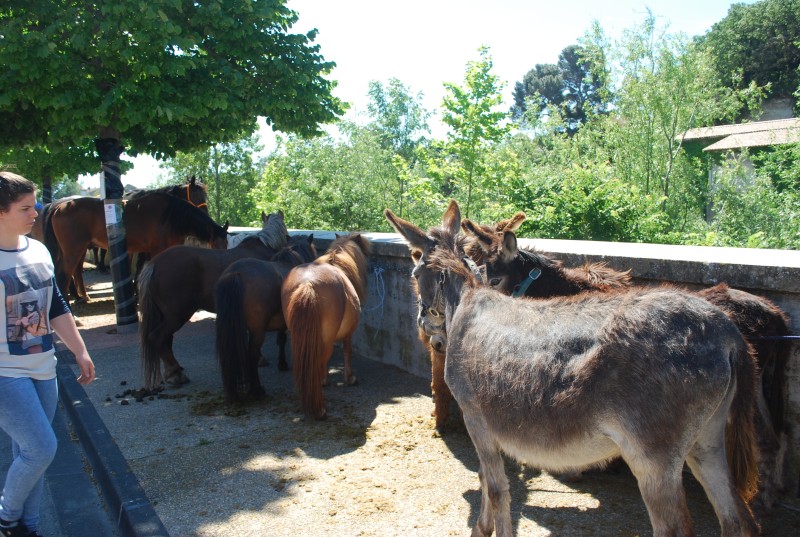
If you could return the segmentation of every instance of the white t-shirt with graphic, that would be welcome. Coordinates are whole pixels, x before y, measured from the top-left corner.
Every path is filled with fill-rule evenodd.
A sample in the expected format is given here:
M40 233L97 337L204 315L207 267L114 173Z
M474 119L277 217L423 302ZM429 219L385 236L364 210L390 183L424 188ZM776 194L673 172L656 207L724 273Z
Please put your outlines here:
M0 376L11 377L29 377L40 380L47 380L56 377L56 364L53 333L49 321L49 313L53 292L53 265L49 251L42 243L26 237L28 245L22 249L10 251L0 249L0 295L4 300L5 308L0 308L0 326L5 326L6 330L0 334Z

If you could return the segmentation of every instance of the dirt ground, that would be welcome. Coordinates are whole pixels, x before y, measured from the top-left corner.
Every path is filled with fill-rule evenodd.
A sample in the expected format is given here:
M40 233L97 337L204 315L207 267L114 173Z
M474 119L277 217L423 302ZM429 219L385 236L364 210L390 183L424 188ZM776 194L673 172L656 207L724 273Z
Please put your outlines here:
M208 314L199 316L175 337L176 354L192 380L187 386L163 392L166 397L137 400L127 390L141 386L135 336L109 336L115 324L109 277L92 271L86 273L92 300L74 307L90 349L97 349L99 380L87 388L88 394L144 488L172 537L291 535L425 536L468 535L481 506L476 456L466 431L456 426L440 434L434 430L429 382L360 356L353 365L361 384L350 388L335 384L341 380L341 357L338 349L332 361L332 384L325 392L330 417L324 422L306 422L299 413L290 374L277 372L273 337L269 337L264 349L272 363L260 372L268 398L242 408L223 405L213 348L214 320ZM517 536L634 536L651 534L648 518L634 479L627 469L589 472L576 482L509 461L506 465L512 492L512 516ZM685 473L687 494L698 537L720 535L716 518L699 485ZM800 502L788 497L763 520L764 536L792 535L800 525ZM124 338L125 350L111 352L110 338Z

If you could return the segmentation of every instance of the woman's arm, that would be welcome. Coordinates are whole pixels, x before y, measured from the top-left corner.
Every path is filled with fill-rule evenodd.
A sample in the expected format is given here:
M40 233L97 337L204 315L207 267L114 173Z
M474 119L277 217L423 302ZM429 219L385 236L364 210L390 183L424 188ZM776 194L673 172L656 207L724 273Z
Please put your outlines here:
M93 362L75 323L74 318L71 313L66 313L50 320L51 325L57 334L75 356L76 362L80 369L81 373L77 380L80 384L87 385L95 379L95 370Z

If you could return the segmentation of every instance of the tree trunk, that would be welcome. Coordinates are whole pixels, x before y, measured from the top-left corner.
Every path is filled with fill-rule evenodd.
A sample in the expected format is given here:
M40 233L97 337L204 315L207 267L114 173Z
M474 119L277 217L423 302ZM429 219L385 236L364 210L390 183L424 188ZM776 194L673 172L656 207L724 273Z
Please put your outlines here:
M124 223L122 217L123 211L122 198L124 191L121 181L120 156L124 149L118 138L99 138L96 142L97 151L102 164L105 218L107 235L117 323L117 333L132 333L138 329L138 321L133 283L131 278L129 257L127 251Z

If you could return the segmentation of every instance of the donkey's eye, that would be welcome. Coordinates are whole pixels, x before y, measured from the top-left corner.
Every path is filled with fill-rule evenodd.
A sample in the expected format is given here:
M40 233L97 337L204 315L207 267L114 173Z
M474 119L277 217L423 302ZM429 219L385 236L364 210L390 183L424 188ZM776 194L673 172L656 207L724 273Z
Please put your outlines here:
M501 281L501 279L499 278L493 278L489 280L489 283L491 287L496 287L500 285Z

